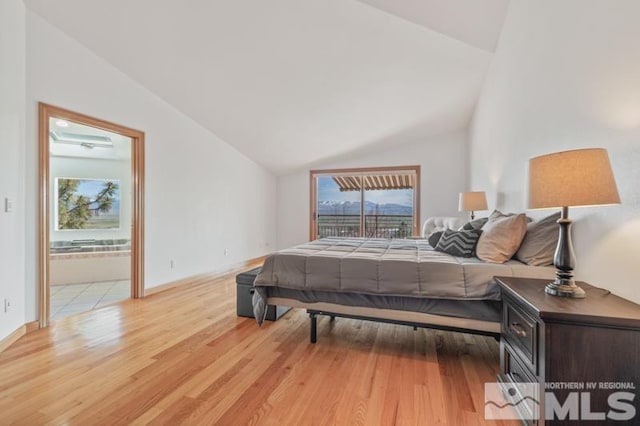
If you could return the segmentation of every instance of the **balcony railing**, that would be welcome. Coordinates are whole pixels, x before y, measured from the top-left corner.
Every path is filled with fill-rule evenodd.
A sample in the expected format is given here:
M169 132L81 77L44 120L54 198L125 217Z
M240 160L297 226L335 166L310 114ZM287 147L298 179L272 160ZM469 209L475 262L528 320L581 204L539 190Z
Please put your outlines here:
M317 232L318 238L329 237L357 237L364 236L370 238L406 238L412 235L413 227L413 216L409 215L365 215L365 226L364 235L361 235L360 228L360 215L356 214L350 215L329 215L323 214L318 216L317 220L318 228Z

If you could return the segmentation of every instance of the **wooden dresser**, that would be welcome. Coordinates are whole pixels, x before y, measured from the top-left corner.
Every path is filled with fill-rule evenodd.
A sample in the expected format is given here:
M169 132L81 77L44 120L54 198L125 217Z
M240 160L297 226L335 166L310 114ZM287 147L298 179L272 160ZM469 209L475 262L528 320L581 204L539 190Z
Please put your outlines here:
M568 419L573 417L597 419L605 416L604 420L586 422L586 424L613 424L612 416L628 417L633 409L635 416L624 424L640 424L640 306L604 290L581 282L577 284L587 292L585 299L571 299L548 295L543 291L548 280L503 277L495 277L502 290L503 312L500 345L501 374L498 379L508 384L533 382L540 385L540 419L524 423L542 425L581 424ZM556 401L568 411L562 421L555 415L543 414L557 406ZM581 411L573 408L573 401L580 401ZM634 395L630 402L629 396L615 392L627 392ZM612 407L611 398L622 401L622 407L614 401Z

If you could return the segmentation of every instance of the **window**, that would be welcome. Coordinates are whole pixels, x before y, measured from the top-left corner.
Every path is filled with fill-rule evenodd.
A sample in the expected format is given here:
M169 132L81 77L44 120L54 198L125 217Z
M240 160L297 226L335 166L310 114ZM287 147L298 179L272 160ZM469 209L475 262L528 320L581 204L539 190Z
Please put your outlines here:
M418 235L420 166L400 166L395 167L327 170L314 170L310 171L311 187L311 215L310 236L312 240L331 236L381 238L403 238Z

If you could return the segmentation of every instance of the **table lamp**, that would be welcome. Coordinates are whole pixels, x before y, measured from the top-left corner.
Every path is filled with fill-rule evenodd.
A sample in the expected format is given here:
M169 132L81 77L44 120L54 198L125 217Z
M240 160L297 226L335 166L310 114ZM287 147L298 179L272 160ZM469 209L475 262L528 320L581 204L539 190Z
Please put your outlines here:
M484 191L478 191L474 192L461 192L459 195L459 211L471 211L471 220L475 219L474 211L487 210L487 203L486 196Z
M546 293L558 296L578 298L585 297L585 291L574 283L573 272L575 265L575 257L571 240L571 221L568 216L569 207L620 204L620 199L606 149L593 148L560 152L532 158L529 162L529 176L528 209L561 208L562 212L559 222L559 238L554 257L554 265L556 269L556 279L545 287Z

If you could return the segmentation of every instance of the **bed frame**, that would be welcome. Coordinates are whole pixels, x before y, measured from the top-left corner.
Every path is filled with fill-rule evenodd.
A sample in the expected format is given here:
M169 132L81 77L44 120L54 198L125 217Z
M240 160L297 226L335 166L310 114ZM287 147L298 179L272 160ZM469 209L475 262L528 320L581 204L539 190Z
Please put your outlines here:
M380 297L443 298L462 302L487 299L492 300L499 298L499 286L489 288L494 275L510 275L549 278L556 275L552 268L529 266L517 261L508 262L504 265L490 264L477 259L457 260L454 256L436 252L424 240L404 241L332 238L303 244L267 256L262 270L254 282L254 286L267 288L258 294L269 305L294 307L306 309L310 317L310 339L313 344L317 341L317 317L321 315L368 320L426 328L449 330L497 337L500 332L500 316L486 315L472 306L456 305L456 309L433 309L431 313L397 310L392 308L424 309L417 304L413 307L376 298ZM353 293L375 298L367 301L312 294L316 291L330 293ZM349 257L356 259L343 274L342 260ZM268 288L280 286L288 291L269 293ZM337 303L364 304L372 307L341 305ZM295 293L311 291L311 295ZM377 285L376 289L371 291L370 285ZM324 255L323 251L330 251L331 255ZM316 259L314 263L308 261L312 258ZM323 300L334 302L316 302Z
M317 319L319 315L328 316L333 320L337 317L410 326L414 328L427 328L490 336L498 339L500 334L500 322L496 322L472 319L453 317L416 312L374 308L341 305L321 302L311 303L302 302L295 299L276 297L269 297L266 302L271 305L296 307L306 309L310 319L310 343L317 343Z

